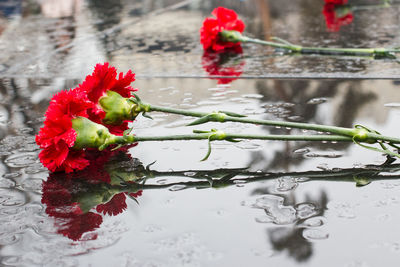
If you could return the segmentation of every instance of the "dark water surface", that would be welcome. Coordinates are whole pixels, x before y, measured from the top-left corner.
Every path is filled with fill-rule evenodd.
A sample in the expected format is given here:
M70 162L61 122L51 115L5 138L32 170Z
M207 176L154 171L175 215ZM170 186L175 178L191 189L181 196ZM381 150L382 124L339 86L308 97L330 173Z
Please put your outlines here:
M204 55L199 42L198 30L203 19L218 5L234 8L247 25L246 34L260 38L278 36L303 45L369 47L399 45L399 6L353 11L353 20L336 31L327 28L322 12L323 1L312 0L240 1L61 1L0 1L0 34L0 257L1 266L303 266L397 266L400 255L400 166L395 162L390 166L382 166L387 157L351 144L325 143L245 141L238 143L215 142L209 161L200 161L207 151L206 141L141 143L126 152L110 156L98 168L77 174L85 178L111 176L111 184L91 184L60 174L50 174L40 163L34 137L42 125L48 102L55 92L76 86L91 71L96 63L108 61L122 71L131 69L138 74L134 85L143 99L154 104L201 111L230 110L256 118L308 122L349 127L360 123L389 135L398 134L400 117L399 69L396 60L374 60L370 58L286 55L254 45L245 45L243 55ZM192 120L178 116L153 113L153 121L140 116L133 124L136 135L162 135L188 133L195 129L217 128L232 132L262 134L299 133L295 130L231 123L185 127ZM105 206L94 208L123 185L127 189L114 198L109 213L103 214ZM89 213L75 215L75 203L86 203ZM147 178L139 193L132 181L143 182ZM351 1L358 5L373 4L379 1ZM363 187L356 187L356 182L373 182Z

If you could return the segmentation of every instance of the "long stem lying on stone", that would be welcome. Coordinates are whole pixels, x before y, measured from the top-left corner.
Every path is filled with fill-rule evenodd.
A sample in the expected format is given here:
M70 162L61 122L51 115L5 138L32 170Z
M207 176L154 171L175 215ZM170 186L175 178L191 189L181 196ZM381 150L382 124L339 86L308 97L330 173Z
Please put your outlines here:
M395 53L400 53L400 49L396 48L352 48L312 47L307 47L294 44L280 38L274 37L273 36L272 41L266 41L258 39L248 37L243 35L237 31L229 31L225 30L225 31L220 32L221 41L227 42L231 42L238 43L236 42L247 43L254 43L282 49L292 52L297 53L309 54L340 55L364 55L371 56L379 58L395 58Z

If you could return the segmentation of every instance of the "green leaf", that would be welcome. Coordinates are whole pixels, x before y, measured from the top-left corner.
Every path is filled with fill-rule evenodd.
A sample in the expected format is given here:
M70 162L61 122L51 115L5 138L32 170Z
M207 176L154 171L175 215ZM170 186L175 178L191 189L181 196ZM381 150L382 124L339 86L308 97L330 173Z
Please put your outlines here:
M240 114L228 111L218 111L219 113L223 113L229 116L234 117L247 117L247 116Z
M200 160L203 161L204 161L208 159L211 153L211 142L209 138L208 141L208 149L207 153L203 159Z
M202 117L198 119L197 119L194 121L186 125L188 126L192 126L202 124L210 121L210 117L211 116L207 115Z

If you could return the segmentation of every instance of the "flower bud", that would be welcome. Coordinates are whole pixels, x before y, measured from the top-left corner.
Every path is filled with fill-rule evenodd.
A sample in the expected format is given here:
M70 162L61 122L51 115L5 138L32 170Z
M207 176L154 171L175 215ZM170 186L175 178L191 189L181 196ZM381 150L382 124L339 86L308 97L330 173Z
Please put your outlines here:
M224 30L219 33L219 37L222 42L228 42L237 43L243 41L243 37L241 33L239 31L231 30Z
M133 120L138 115L135 111L136 104L131 101L127 98L122 97L121 95L113 91L107 91L105 96L104 96L99 99L99 103L101 107L105 112L106 114L103 120L104 124L118 125L122 124L123 121L128 120Z
M367 130L362 128L363 129L356 129L356 131L354 135L353 134L353 139L358 142L370 143L371 144L375 143L377 141L373 138L369 137L368 133L370 133Z
M93 148L97 148L101 150L108 146L108 145L115 144L116 136L110 133L108 129L104 126L100 124L94 122L84 117L79 117L72 119L72 127L77 133L76 139L74 145L74 149Z

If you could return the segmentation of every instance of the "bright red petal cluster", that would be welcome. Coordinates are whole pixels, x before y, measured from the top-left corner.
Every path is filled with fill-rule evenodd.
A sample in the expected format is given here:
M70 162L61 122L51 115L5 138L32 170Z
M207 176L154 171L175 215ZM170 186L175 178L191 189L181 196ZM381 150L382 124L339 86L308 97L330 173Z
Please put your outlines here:
M79 86L79 88L87 93L88 99L94 103L94 107L89 112L89 119L97 123L101 124L105 116L105 112L101 108L98 102L101 97L105 95L108 90L119 93L123 97L131 97L133 92L138 91L129 85L135 80L135 75L130 69L124 76L122 72L117 76L117 70L107 63L102 64L97 64L92 74L87 76L83 82ZM126 121L122 124L117 126L111 125L103 125L108 127L111 133L121 135L128 127L128 121Z
M346 25L350 24L353 20L353 14L349 13L340 17L337 17L337 14L335 10L338 6L348 3L345 0L341 1L325 1L327 2L324 6L323 10L323 14L325 18L326 23L326 27L331 31L336 32L340 30L340 27ZM340 4L335 4L332 2L336 2Z
M86 97L86 93L79 89L74 89L67 91L63 91L53 96L45 116L44 127L40 129L39 133L36 137L36 143L43 149L39 154L39 158L43 165L53 172L60 171L71 172L75 170L80 170L86 167L89 163L84 157L84 151L76 151L71 149L74 145L76 138L76 133L72 126L72 119L79 116L88 117L88 109L93 108L93 103Z
M40 129L39 133L36 137L36 143L43 149L39 155L40 160L51 172L61 171L70 172L83 169L90 163L85 158L85 151L81 150L72 150L76 139L76 133L72 126L72 119L79 116L88 118L94 122L102 124L105 113L101 108L98 102L100 98L109 90L114 91L125 97L130 97L132 92L137 91L129 85L135 80L135 74L129 70L124 76L122 72L117 76L117 71L107 63L102 64L97 64L92 75L88 75L83 83L76 88L61 92L53 96L45 116L44 127ZM115 126L103 125L108 127L111 133L121 135L128 127L128 123L126 120L123 124Z
M233 30L237 31L241 33L244 31L245 25L242 20L238 19L235 11L223 7L219 7L213 10L212 15L216 18L207 18L203 21L203 25L200 31L200 41L203 46L204 50L210 50L219 51L232 47L240 46L239 42L235 43L231 42L223 42L219 40L219 33L224 30Z

